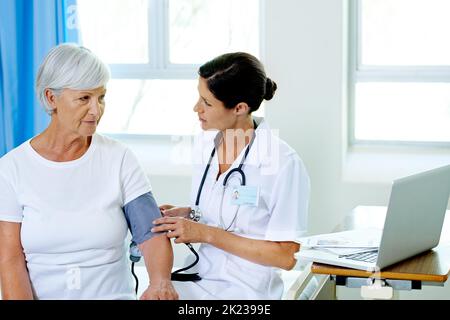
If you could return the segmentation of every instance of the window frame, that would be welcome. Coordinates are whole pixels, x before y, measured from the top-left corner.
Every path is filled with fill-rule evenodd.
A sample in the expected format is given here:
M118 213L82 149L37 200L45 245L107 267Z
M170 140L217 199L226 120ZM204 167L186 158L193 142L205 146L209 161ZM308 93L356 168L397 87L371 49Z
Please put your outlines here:
M356 107L355 102L356 88L356 84L363 82L399 82L403 83L407 82L414 83L450 83L450 66L366 66L362 64L362 41L361 37L362 23L362 0L349 0L349 25L348 68L349 72L348 77L348 138L348 143L349 147L368 146L406 146L438 148L446 148L450 147L450 142L418 141L384 140L368 140L356 139L355 132L355 115Z
M148 0L149 4L148 8L149 26L148 43L149 47L148 54L149 54L148 63L144 64L108 64L111 71L111 79L124 80L193 80L197 79L197 74L200 64L175 64L170 62L170 48L169 37L170 31L169 0ZM139 142L151 140L166 144L173 144L173 138L179 135L155 134L112 133L104 133L105 135L119 140L134 141ZM260 60L264 61L265 57L265 18L266 6L264 0L258 0L259 4L259 54Z
M190 80L195 79L195 75L199 65L195 64L172 64L169 60L170 51L169 44L169 0L148 0L149 5L147 14L149 23L148 46L148 63L136 64L109 64L111 71L112 79L125 79L148 80L166 80L170 79L179 80Z
M149 62L145 64L109 64L114 79L143 79L148 80L155 79L162 80L166 79L187 80L195 79L200 64L175 64L170 62L169 23L169 0L148 0L149 4L148 12L150 33L148 41L149 47ZM259 15L260 19L259 32L261 36L264 34L264 0L259 0ZM264 44L262 37L260 37L259 53L262 60Z

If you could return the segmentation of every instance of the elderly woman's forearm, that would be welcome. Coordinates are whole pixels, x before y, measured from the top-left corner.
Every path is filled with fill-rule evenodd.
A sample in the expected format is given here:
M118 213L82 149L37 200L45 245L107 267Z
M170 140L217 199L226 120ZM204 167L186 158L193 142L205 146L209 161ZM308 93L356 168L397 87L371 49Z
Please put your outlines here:
M146 241L139 245L139 248L144 258L146 267L149 275L150 283L155 283L166 280L170 280L171 276L171 271L173 264L173 252L171 244L169 239L165 235L160 235Z
M0 262L0 279L2 298L4 300L33 300L33 296L30 279L26 268L25 261L10 261L6 262Z

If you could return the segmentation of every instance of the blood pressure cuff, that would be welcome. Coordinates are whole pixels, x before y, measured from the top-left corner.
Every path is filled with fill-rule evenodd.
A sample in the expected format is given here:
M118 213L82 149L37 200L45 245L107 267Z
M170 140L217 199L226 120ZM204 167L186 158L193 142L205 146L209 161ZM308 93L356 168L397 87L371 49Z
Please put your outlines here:
M160 210L151 192L148 192L131 201L127 204L123 208L129 229L130 229L132 236L132 241L138 244L140 244L162 233L154 233L150 231L154 226L152 222L161 217Z

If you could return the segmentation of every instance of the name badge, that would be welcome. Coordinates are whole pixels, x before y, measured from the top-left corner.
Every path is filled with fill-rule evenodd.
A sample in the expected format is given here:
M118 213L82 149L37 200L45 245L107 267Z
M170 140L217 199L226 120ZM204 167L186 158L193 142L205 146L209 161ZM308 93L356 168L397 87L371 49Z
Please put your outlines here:
M233 205L239 205L258 206L259 198L259 189L258 187L246 186L237 186L232 188L231 203Z

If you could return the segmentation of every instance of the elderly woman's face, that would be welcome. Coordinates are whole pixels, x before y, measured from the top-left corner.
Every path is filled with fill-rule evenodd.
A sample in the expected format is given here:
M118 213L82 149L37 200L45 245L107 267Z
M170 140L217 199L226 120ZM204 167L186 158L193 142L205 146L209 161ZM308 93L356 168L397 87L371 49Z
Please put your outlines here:
M52 96L50 99L54 108L54 116L57 118L58 122L63 128L76 133L82 136L87 137L92 136L95 132L98 124L103 114L105 106L105 102L106 88L102 87L91 90L78 90L64 89L59 96Z

